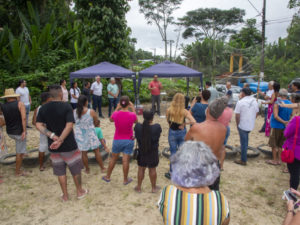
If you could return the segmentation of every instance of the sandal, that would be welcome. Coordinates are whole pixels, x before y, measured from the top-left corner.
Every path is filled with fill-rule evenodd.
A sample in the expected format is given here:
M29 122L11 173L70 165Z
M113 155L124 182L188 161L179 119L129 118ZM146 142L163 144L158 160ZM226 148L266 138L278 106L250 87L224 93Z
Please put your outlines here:
M123 184L123 185L127 185L131 183L133 180L132 178L128 178L126 183L125 181Z
M277 166L278 164L279 163L272 161L274 160L269 160L265 161L267 164Z
M88 193L89 193L88 189L84 189L84 193L80 196L77 197L78 200L85 198Z
M104 180L107 184L108 183L112 180L106 178L104 175L102 178L103 182Z

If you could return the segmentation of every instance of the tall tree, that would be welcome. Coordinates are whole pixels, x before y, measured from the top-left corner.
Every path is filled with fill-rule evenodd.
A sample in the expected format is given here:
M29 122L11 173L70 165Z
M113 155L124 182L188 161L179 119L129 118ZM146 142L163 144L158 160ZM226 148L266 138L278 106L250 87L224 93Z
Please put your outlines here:
M246 25L236 34L233 34L230 38L230 45L236 48L246 48L260 44L262 41L262 37L261 33L256 27L256 19L249 19L246 21Z
M168 42L167 37L167 29L170 24L174 23L174 18L172 14L175 10L179 8L179 6L183 0L139 0L140 10L140 11L145 17L149 25L154 23L158 28L165 45L165 57L166 59L168 54L167 51L167 46Z
M186 28L183 34L183 37L186 38L194 36L199 40L206 38L213 39L211 40L224 39L230 34L235 32L235 30L228 27L243 22L243 16L245 15L245 11L241 9L234 8L227 10L223 10L215 8L200 8L198 9L187 12L186 16L179 19L179 20Z
M300 0L289 0L288 6L289 8L293 8L300 7Z
M101 61L110 61L110 62L124 65L127 58L128 58L127 51L129 47L129 35L132 31L127 26L125 15L130 9L128 2L125 0L75 0L75 9L79 18L83 23L83 31L87 37L88 41L92 46L91 53L92 64Z
M190 11L183 17L178 19L186 29L183 33L183 38L194 37L199 41L205 39L209 39L213 40L212 55L212 62L213 68L211 74L211 78L213 82L215 81L216 55L216 40L223 40L230 34L234 33L236 31L228 27L243 22L243 16L245 15L245 11L241 9L234 8L227 10L223 10L215 8L200 8L195 10Z

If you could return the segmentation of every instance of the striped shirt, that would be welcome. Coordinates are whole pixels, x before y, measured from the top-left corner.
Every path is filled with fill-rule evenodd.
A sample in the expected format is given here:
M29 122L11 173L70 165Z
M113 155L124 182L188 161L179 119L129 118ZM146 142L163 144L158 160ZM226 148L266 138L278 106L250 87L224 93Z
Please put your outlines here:
M162 191L158 205L161 214L162 214L165 225L221 225L225 219L229 217L229 208L228 203L224 195L218 191L212 191L208 193L204 194L199 194L184 192L180 190L173 185L168 185Z

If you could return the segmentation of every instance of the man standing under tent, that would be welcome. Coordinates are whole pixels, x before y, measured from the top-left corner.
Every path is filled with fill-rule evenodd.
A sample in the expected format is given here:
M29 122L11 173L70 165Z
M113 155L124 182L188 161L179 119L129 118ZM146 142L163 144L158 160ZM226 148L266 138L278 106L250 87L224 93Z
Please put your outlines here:
M151 92L152 98L152 112L155 114L156 111L159 116L160 116L160 90L162 89L162 85L160 81L158 81L158 76L156 75L155 74L153 80L149 83L148 88Z
M108 115L110 118L111 114L112 108L116 109L118 103L119 89L118 85L116 83L115 78L110 78L110 82L107 87L108 96L109 104L109 111Z
M104 118L103 114L102 113L101 106L102 108L102 94L103 86L100 80L100 76L96 76L95 79L97 81L93 82L93 83L91 87L91 93L94 95L92 96L93 102L93 108L95 112L97 108L98 106L98 109L99 117Z

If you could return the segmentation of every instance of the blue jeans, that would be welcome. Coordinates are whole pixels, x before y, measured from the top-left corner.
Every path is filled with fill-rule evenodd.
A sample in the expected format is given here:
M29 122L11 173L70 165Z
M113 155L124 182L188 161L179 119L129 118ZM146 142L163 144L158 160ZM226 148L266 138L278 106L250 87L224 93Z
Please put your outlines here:
M101 117L102 115L103 117L101 108L102 104L102 96L93 95L92 97L93 101L93 109L95 112L98 106L99 116Z
M183 144L186 133L186 128L182 129L184 130L175 130L169 129L169 134L168 139L170 147L170 150L171 156L175 154L180 146ZM172 171L171 164L170 165L170 171Z
M109 116L108 114L109 118L111 116L112 106L115 110L116 109L118 101L118 98L108 98L109 102Z
M227 130L225 139L224 144L225 146L227 143L228 139L230 135L230 126L227 126Z
M249 135L250 131L245 131L239 128L238 129L240 138L241 152L241 159L243 162L247 162L247 151L248 147Z
M30 111L31 105L25 105L26 113L26 126L28 126L28 119Z

